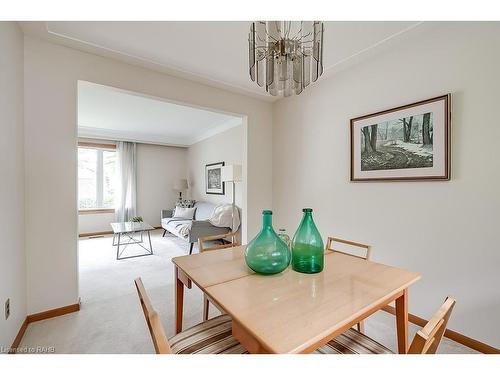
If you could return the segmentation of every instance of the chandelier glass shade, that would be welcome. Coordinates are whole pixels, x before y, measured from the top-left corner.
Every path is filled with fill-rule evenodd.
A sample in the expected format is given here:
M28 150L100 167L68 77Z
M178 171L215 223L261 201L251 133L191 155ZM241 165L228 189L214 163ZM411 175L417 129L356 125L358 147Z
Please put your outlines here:
M317 21L256 21L251 24L249 36L249 68L250 78L260 86L265 87L267 92L274 96L290 96L294 94L299 95L310 83L315 81L323 74L323 37L324 29L323 22Z

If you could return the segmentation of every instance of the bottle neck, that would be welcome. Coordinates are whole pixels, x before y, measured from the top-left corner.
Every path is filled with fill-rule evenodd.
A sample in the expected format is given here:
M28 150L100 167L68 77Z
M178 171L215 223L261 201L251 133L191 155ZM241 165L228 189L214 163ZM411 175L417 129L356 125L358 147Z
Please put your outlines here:
M263 229L267 229L272 228L272 215L268 214L264 214L263 216L262 223Z
M311 221L312 219L312 212L304 212L302 221Z

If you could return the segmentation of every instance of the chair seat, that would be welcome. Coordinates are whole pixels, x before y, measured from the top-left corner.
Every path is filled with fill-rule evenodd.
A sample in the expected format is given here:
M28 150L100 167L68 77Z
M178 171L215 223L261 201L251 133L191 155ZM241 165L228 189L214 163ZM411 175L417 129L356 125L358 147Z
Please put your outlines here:
M232 336L232 327L230 315L221 315L194 326L174 336L168 340L170 344L172 352L176 354L245 354L249 352ZM314 352L318 354L393 354L389 349L372 339L354 329L350 329L332 340Z
M381 344L360 332L352 328L331 340L326 344L317 349L314 353L325 354L394 354L392 351Z
M227 315L222 315L203 322L177 334L168 340L173 354L243 354L248 353L244 347L232 335L232 326L231 317Z

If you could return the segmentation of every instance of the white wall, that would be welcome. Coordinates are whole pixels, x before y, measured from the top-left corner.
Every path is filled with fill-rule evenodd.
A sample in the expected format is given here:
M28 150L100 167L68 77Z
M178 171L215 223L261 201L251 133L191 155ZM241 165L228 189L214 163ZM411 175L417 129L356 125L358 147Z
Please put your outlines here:
M23 35L16 22L0 22L0 148L1 152L0 163L0 234L1 241L0 252L0 352L7 349L13 342L26 316L26 264L24 234L25 227L24 198L24 149L23 126ZM4 320L4 302L10 297L10 316L8 320Z
M228 113L245 115L248 144L257 145L244 150L245 168L242 175L250 181L246 202L243 203L243 210L249 214L247 227L250 238L259 230L260 218L259 212L264 208L271 207L272 189L271 151L272 135L272 107L269 103L149 70L31 38L25 36L25 124L26 168L26 203L29 208L26 229L26 239L28 274L28 314L74 303L78 300L77 253L77 238L78 226L76 197L77 91L77 80L84 80L210 109Z
M206 194L205 177L205 165L209 164L224 161L225 165L238 164L243 164L244 136L244 130L241 125L191 145L188 150L188 158L189 196L198 201L207 201L215 203L232 203L232 188L231 184L225 183L225 195ZM241 207L243 203L242 187L243 183L236 183L236 190L235 201L237 206Z
M89 234L103 232L107 232L111 231L110 223L115 222L115 213L97 213L95 214L82 214L78 215L78 234L84 235Z
M143 217L146 222L153 226L161 226L161 220L160 213L161 209L173 207L178 196L178 193L172 189L174 183L177 179L186 178L187 174L187 148L137 143L137 214ZM78 228L80 234L100 232L111 230L110 223L115 221L115 215L111 213L101 213L97 214L89 214L79 215L78 220Z
M499 319L500 313L500 295L499 282L500 248L498 244L500 201L500 159L498 152L500 129L497 111L499 101L500 73L500 23L449 23L433 25L417 39L410 39L381 55L320 82L297 97L281 100L275 105L273 144L273 202L277 225L285 227L293 234L298 224L303 206L313 207L315 220L324 236L333 235L372 244L374 260L420 272L423 279L410 288L410 312L428 319L449 293L458 301L450 322L450 328L494 346L500 347ZM452 181L445 182L349 183L349 119L442 94L453 93L452 147Z
M185 148L162 146L143 144L138 144L137 149L137 213L142 216L147 223L154 226L161 226L161 217L160 215L161 209L173 208L178 197L178 192L174 191L173 186L176 180L187 177L187 149Z

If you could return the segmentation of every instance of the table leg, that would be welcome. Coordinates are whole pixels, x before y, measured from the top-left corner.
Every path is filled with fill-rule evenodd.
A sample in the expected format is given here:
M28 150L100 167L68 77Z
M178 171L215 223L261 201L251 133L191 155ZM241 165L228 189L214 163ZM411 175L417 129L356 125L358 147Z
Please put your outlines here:
M119 260L119 253L120 245L121 235L122 234L118 233L118 237L117 250L116 259Z
M179 270L177 266L175 268L175 303L176 307L175 314L175 324L176 334L182 332L183 309L184 286L183 282L179 278Z
M148 235L150 250L151 254L153 254L152 243L151 245L150 231L148 231Z
M203 321L207 321L208 320L209 312L209 302L208 298L205 293L203 296Z
M232 333L233 337L237 339L243 347L245 347L250 353L255 354L266 354L270 352L265 349L255 337L254 335L249 332L246 328L235 320L232 320Z
M409 290L405 289L402 295L395 300L396 318L397 337L398 345L398 350L399 354L406 354L408 347L408 291Z

